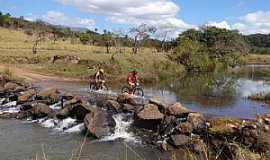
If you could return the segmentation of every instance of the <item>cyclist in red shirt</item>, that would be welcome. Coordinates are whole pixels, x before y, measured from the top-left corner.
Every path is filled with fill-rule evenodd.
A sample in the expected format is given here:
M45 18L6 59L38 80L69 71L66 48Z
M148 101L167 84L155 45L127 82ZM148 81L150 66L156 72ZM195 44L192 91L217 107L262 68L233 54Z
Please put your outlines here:
M133 88L137 85L138 76L137 75L137 71L135 70L133 71L128 74L127 81L129 88L129 94L133 94L132 93Z

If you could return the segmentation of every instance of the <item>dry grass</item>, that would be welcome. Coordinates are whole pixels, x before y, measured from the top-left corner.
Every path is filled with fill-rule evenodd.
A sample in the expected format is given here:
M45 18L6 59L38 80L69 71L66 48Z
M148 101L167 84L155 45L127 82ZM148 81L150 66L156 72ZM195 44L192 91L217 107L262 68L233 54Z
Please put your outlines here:
M147 79L153 79L158 75L161 77L167 77L184 71L183 67L168 60L165 54L155 52L155 50L150 48L141 48L141 49L138 55L131 55L131 48L123 48L123 53L119 54L116 54L112 60L112 54L106 54L106 47L83 45L78 42L72 45L69 40L66 41L60 40L55 43L48 39L40 43L37 56L32 54L32 49L34 37L27 35L21 31L16 31L3 28L0 28L0 63L5 64L11 64L21 68L26 68L47 74L52 74L71 77L83 77L93 73L95 71L88 71L87 66L94 66L99 65L103 66L109 75L109 77L116 77L118 78L125 75L131 70L136 69ZM50 63L50 58L57 55L62 55L76 56L86 63L82 64L75 64L64 62L58 62L54 64ZM115 48L112 48L111 53L115 53ZM34 63L35 59L39 62Z
M266 55L254 54L249 54L243 57L246 63L249 64L262 64L260 65L270 64L270 55Z

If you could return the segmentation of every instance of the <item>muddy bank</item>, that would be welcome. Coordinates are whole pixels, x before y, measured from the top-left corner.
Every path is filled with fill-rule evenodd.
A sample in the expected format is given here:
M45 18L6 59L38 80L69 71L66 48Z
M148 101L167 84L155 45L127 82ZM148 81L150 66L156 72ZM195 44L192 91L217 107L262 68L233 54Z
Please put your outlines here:
M165 105L157 99L151 98L147 103L143 104L136 98L127 94L122 94L115 97L104 97L96 99L94 104L87 99L74 95L68 93L64 93L54 88L48 88L40 89L10 81L2 76L0 83L0 103L1 111L0 118L25 120L27 119L44 121L44 125L59 126L61 130L77 129L84 128L84 134L97 139L101 139L113 135L119 128L116 119L118 114L124 114L126 119L131 119L131 123L129 127L128 131L134 133L146 146L158 148L166 155L173 155L177 158L179 156L183 157L183 152L188 156L197 157L200 159L210 159L215 156L218 159L241 159L241 156L255 157L260 158L264 157L269 158L270 154L270 115L258 115L256 119L248 120L232 118L216 117L209 117L196 112L191 112L180 103L169 105ZM63 123L63 121L68 121L68 123ZM61 123L67 125L59 125ZM116 138L122 138L121 136Z

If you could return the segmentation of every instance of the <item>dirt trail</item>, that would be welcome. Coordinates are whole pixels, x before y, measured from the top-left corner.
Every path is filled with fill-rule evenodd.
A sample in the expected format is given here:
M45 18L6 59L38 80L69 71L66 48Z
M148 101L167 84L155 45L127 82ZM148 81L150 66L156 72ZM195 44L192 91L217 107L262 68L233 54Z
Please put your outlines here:
M13 74L20 78L24 78L26 80L31 82L42 81L57 81L74 82L83 82L84 80L77 78L72 78L56 76L40 74L27 69L15 67L10 65L6 65L0 64L0 70L3 70L7 69Z

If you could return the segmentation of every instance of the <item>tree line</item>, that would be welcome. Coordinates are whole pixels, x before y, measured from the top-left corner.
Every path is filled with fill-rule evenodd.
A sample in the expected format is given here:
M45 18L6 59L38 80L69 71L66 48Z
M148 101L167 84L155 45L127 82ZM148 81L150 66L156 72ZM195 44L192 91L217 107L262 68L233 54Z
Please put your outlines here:
M263 34L243 35L236 30L230 30L207 26L203 26L198 29L190 29L181 33L176 39L169 39L170 31L165 31L159 30L155 27L144 24L131 28L126 31L113 31L105 30L99 31L98 29L90 30L77 31L69 27L53 25L40 20L32 21L25 20L24 17L12 17L9 13L4 14L0 11L0 26L2 27L16 29L22 29L26 34L36 37L33 46L33 53L36 54L38 46L44 39L50 37L55 44L58 41L70 41L72 45L77 42L85 45L102 46L106 47L106 52L111 54L111 48L114 47L117 53L122 53L124 47L132 48L132 54L138 54L140 47L154 48L157 52L161 52L167 55L172 60L185 66L188 71L211 71L221 67L232 67L241 63L241 55L251 53L270 54L270 34Z

